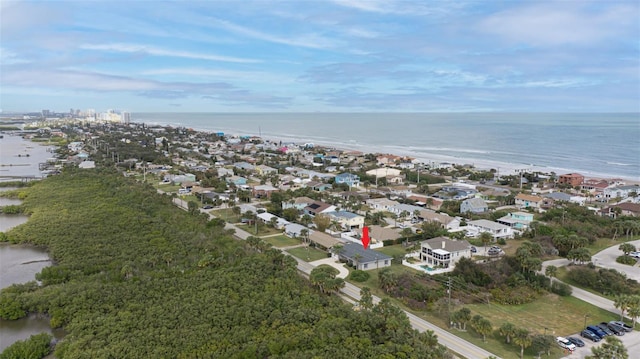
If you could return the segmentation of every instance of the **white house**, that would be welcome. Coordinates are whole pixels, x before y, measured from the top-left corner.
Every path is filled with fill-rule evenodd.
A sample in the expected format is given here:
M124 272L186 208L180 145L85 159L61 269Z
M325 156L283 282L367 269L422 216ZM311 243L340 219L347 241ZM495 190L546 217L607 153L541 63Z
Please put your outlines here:
M370 207L371 207L373 213L374 212L389 211L389 208L393 207L401 203L399 203L399 202L385 198L376 198L374 199L370 199L366 200L366 204Z
M455 266L455 263L464 257L471 258L471 245L465 240L451 240L446 237L437 237L421 242L420 260L431 266L438 267L447 268Z
M633 193L640 195L640 185L627 185L625 186L621 186L606 188L603 191L603 196L606 198L615 198L619 197L622 199L629 197Z
M465 213L469 212L478 214L479 213L483 213L488 211L488 206L484 199L480 198L470 198L461 202L460 209L460 213Z
M372 249L364 249L363 245L356 243L348 242L343 244L341 249L335 251L340 260L344 261L360 270L369 270L382 268L391 266L392 257Z
M331 220L336 220L345 230L360 229L364 226L364 217L354 213L346 211L335 211L331 212L326 212L325 215L329 216Z
M481 220L476 220L467 222L468 226L468 231L471 236L476 236L483 232L491 233L494 239L504 238L505 239L512 238L514 234L511 227L484 219L479 219Z

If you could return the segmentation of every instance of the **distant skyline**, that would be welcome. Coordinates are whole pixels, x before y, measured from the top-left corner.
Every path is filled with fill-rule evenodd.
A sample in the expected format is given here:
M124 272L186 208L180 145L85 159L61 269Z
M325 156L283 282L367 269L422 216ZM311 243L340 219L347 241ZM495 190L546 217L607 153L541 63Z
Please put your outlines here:
M357 112L640 112L640 5L638 1L371 1L354 0L298 1L25 1L1 0L0 5L0 109L4 112L49 110L63 112L72 108L137 112Z

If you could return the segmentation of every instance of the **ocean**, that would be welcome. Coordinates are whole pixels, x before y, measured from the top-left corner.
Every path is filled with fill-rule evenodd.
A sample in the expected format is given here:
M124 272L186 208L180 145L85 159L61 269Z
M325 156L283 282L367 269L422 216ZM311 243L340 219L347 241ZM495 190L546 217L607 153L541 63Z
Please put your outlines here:
M369 113L133 113L131 121L187 127L199 130L241 135L260 135L265 138L284 142L309 143L363 151L413 156L427 162L444 161L461 164L472 164L479 168L495 168L504 173L519 169L558 173L577 172L593 177L617 177L640 181L640 114L636 113Z

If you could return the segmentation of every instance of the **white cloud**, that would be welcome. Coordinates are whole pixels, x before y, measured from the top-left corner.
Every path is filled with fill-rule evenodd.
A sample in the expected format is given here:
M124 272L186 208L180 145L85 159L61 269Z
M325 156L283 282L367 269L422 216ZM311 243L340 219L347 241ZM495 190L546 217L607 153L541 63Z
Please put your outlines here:
M254 63L261 62L260 60L225 56L184 51L164 49L156 47L145 45L118 43L113 43L109 44L86 44L80 45L80 49L129 53L145 53L149 55L158 56L174 57L206 60L215 61L241 63Z
M511 9L493 14L480 22L479 30L483 32L493 34L513 42L529 44L538 46L587 45L611 38L625 31L625 29L633 23L632 19L638 17L638 8L624 5L612 7L602 11L598 11L592 8L585 8L583 2L568 3L559 3L536 5Z
M211 20L215 26L222 28L228 31L248 37L260 40L292 46L320 49L332 48L337 45L335 40L327 38L318 34L312 33L290 37L282 37L259 31L246 27L238 25L228 21L212 18Z

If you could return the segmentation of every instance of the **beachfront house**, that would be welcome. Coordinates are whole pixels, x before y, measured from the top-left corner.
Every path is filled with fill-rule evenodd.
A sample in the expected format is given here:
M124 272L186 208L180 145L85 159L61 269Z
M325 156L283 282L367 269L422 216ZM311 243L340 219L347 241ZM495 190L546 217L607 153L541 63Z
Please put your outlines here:
M624 199L630 197L633 193L637 196L640 195L640 185L629 185L606 188L603 191L604 198L609 199L613 199L617 198Z
M437 237L421 242L421 248L419 256L421 261L432 267L445 268L453 267L461 258L471 258L471 245L465 240L452 240L446 237Z
M378 269L391 266L392 257L372 249L364 249L363 245L356 243L348 242L343 244L341 248L337 248L333 251L338 255L339 260L345 262L359 270L367 270Z
M569 185L573 187L579 186L583 183L584 179L584 176L578 173L570 173L568 174L564 174L559 176L558 180L558 184L562 184Z

